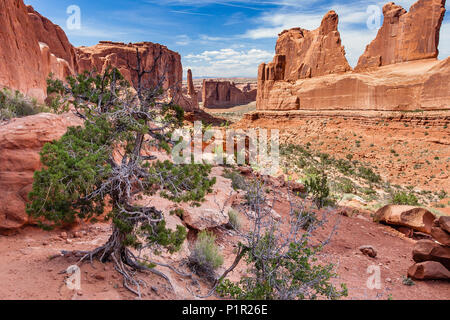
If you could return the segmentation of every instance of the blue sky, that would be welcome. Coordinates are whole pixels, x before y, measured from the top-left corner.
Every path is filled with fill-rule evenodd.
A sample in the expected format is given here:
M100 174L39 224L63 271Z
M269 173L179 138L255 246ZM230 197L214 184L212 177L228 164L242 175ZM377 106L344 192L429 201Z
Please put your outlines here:
M340 17L339 29L350 64L354 66L367 45L376 35L376 28L367 27L370 20L373 26L376 20L370 18L388 1L336 0L332 1L312 0L142 0L135 1L125 0L25 0L25 4L31 4L39 12L61 26L66 32L73 46L91 46L102 40L127 42L149 41L162 44L182 55L183 69L191 68L195 77L256 77L257 66L272 59L278 33L285 29L296 27L314 29L318 27L323 16L330 9L336 10ZM446 6L447 11L441 31L440 50L440 58L450 57L450 0ZM69 16L66 11L70 5L77 5L81 10L81 30L69 30L66 22ZM398 0L394 1L408 10L415 0Z

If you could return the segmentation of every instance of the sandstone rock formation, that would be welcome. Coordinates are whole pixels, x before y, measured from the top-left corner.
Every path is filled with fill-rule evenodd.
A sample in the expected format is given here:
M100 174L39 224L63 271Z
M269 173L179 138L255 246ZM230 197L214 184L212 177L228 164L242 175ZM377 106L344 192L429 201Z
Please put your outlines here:
M351 70L345 55L345 50L341 43L341 39L338 30L338 16L334 11L330 11L324 17L319 28L312 31L300 28L295 28L283 31L279 36L276 46L276 54L272 62L268 64L260 64L258 72L258 104L263 105L268 96L275 81L295 81L301 79L310 78L330 74L342 73Z
M276 45L276 54L285 57L284 76L284 80L293 81L330 74L345 72L351 70L346 58L344 48L341 43L341 39L338 30L338 16L335 11L330 11L324 17L319 28L315 30L311 31L305 29L297 28L283 31L279 36Z
M408 61L432 58L436 58L438 54L439 33L441 25L445 12L445 4L446 0L420 0L412 5L408 13L402 7L391 2L387 4L383 7L384 21L376 37L366 48L364 53L360 58L356 70L360 70Z
M420 240L415 244L413 251L413 260L416 262L434 261L439 262L445 266L446 268L450 270L450 246L443 246L433 241L429 240Z
M154 72L144 76L144 85L154 85L164 77L163 88L169 91L170 95L175 98L175 102L186 108L191 108L192 98L182 96L182 68L180 55L164 46L147 42L133 44L115 43L106 41L92 47L74 48L61 28L37 12L30 6L25 6L22 0L4 0L0 4L0 87L8 87L13 90L17 90L42 102L46 97L47 84L46 80L50 73L53 73L55 78L63 80L69 75L82 72L86 70L91 71L95 69L100 72L104 71L109 64L119 69L130 82L136 82L137 75L128 68L127 60L131 66L136 66L136 48L142 55L144 68Z
M53 114L38 114L38 115L15 119L8 124L0 126L0 232L5 232L16 229L21 227L29 222L29 218L25 211L26 206L27 196L32 186L34 172L41 167L39 152L45 143L50 142L61 137L66 131L69 126L81 125L81 121L72 114L58 116Z
M402 226L406 227L422 232L427 233L431 233L432 226L436 216L429 211L425 209L411 206L397 205L388 205L376 211L374 219L377 221L392 225L398 226Z
M425 261L427 262L418 263L410 267L408 271L408 276L413 279L420 280L450 280L450 271L445 268L441 263L433 261Z
M167 90L169 89L180 90L182 83L182 71L181 58L179 54L170 50L166 47L162 45L149 42L133 43L127 44L118 42L102 41L98 44L91 47L80 47L76 49L78 57L78 73L94 70L101 72L105 71L109 65L117 68L132 85L137 85L137 73L130 70L129 66L135 67L137 64L136 50L139 50L142 60L142 68L146 70L153 70L156 76L149 74L144 75L143 80L143 85L148 86L150 85L155 86L164 76L163 88Z
M234 82L226 81L204 80L203 85L202 91L203 107L207 108L210 107L227 107L250 103L251 102L256 100L257 89L251 89L251 86L246 86L242 87L243 90L239 89Z
M49 73L45 73L53 68L48 63L58 63L57 60L48 58L50 54L47 50L40 50L45 47L39 45L39 39L37 35L34 31L34 24L22 0L2 0L0 4L0 86L8 87L15 90L18 90L29 96L36 98L42 101L46 95L46 78Z
M187 74L187 83L188 85L187 90L187 94L185 97L184 108L187 110L195 110L199 108L199 100L198 93L195 89L194 83L193 82L193 78L191 69L188 69Z
M76 70L77 60L75 49L69 41L65 33L61 27L52 23L51 21L34 10L32 6L27 6L27 11L32 25L32 29L40 43L45 43L48 47L50 52L58 58L65 60L68 64L71 70Z
M390 3L384 7L385 18L384 23L376 39L368 46L355 71L351 71L345 59L345 52L341 44L337 27L337 15L331 11L325 16L319 29L314 31L307 31L297 28L281 33L276 45L276 55L271 63L260 65L258 72L258 87L257 110L314 110L318 111L337 110L390 111L437 110L445 110L450 108L450 57L442 61L435 60L438 54L439 31L445 11L445 0L420 0L411 7L409 14L400 7Z

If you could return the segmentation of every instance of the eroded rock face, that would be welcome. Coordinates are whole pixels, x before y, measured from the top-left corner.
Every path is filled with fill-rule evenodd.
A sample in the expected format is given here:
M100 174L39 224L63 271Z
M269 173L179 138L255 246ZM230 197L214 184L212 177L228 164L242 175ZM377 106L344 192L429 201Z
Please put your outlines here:
M41 14L34 10L32 6L27 6L28 15L33 27L33 30L39 42L44 43L48 46L50 52L58 58L65 60L72 70L76 70L77 56L76 58L75 48L71 44L62 28L41 15Z
M450 57L443 61L437 61L440 28L445 11L445 0L420 0L413 5L408 13L401 7L389 2L384 7L384 23L375 39L366 49L354 71L347 64L337 28L338 19L336 13L330 12L325 16L320 27L313 31L297 28L282 32L277 42L276 55L271 63L260 65L258 72L258 87L257 110L342 110L385 111L440 110L449 108L450 94Z
M149 42L133 43L127 44L118 42L102 41L98 44L91 47L80 47L76 49L78 56L78 74L87 71L96 70L103 73L109 65L117 68L132 85L137 86L137 73L130 70L129 66L136 67L137 63L136 50L139 50L142 61L142 68L146 70L153 70L155 74L144 74L142 86L155 86L160 79L164 77L163 88L166 89L172 88L181 90L182 80L182 71L181 58L179 54L170 50L166 47L162 45Z
M420 0L412 5L409 12L392 2L388 3L383 7L384 21L376 37L367 47L363 55L361 56L355 69L358 71L381 66L403 62L423 59L436 58L438 55L439 33L442 22L445 12L445 4L446 0Z
M300 79L315 77L328 74L341 73L351 70L346 58L344 48L341 43L341 39L338 30L338 16L335 11L330 11L324 17L319 28L315 30L311 31L304 29L296 28L284 31L280 34L276 46L276 54L285 56L284 80L293 81Z
M385 66L363 73L350 72L336 75L329 75L308 79L302 79L295 82L281 81L259 81L259 88L257 110L348 110L387 111L440 110L449 108L450 94L450 57L445 60L439 61L432 59L414 61Z
M60 138L67 130L69 126L81 125L81 121L72 114L60 115L48 114L43 113L37 115L13 120L8 124L0 126L0 232L3 232L20 228L29 222L29 218L25 211L27 198L28 193L31 191L34 172L41 168L40 158L39 154L44 144Z
M251 102L256 100L256 95L257 90L249 88L244 86L241 91L233 82L228 81L224 81L204 80L203 83L202 95L203 103L203 107L227 107L250 103Z
M0 85L19 90L24 93L31 96L42 99L45 95L44 88L45 84L45 80L41 73L41 53L37 38L33 31L33 25L28 15L27 9L22 0L2 0L0 6Z
M30 6L25 6L22 0L3 0L0 5L0 86L7 87L13 90L18 90L27 95L35 98L42 102L46 96L47 85L46 80L50 72L54 73L56 77L63 79L73 72L74 63L76 59L73 48L68 41L62 29L43 17Z

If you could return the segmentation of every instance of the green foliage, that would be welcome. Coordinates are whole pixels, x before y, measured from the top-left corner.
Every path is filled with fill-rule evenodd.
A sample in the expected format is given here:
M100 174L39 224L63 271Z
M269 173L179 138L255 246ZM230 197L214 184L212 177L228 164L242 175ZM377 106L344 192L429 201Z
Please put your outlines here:
M238 190L244 190L247 184L246 180L245 179L239 172L232 170L225 169L224 172L223 176L228 179L232 180L232 188L237 191Z
M416 196L412 193L407 193L403 191L402 191L394 194L392 198L392 203L399 205L412 205L412 206L420 204Z
M239 214L239 213L232 209L230 209L228 213L229 219L229 223L233 229L238 230L242 229L241 228L241 220Z
M67 79L67 84L53 78L48 79L48 92L52 95L55 112L64 112L73 107L78 116L84 120L84 126L70 128L61 139L45 145L41 152L42 170L35 172L33 187L29 197L31 201L27 208L28 214L35 218L46 229L73 222L77 219L86 219L93 222L106 211L107 206L113 208L105 218L112 221L114 242L110 244L122 254L116 259L125 259L124 247L138 248L152 247L156 252L163 248L171 252L179 250L187 235L187 230L179 225L175 231L167 229L163 213L156 208L134 205L135 196L151 195L161 190L161 195L175 202L201 202L216 180L208 178L211 166L193 164L177 165L168 161L162 162L142 154L145 149L158 148L170 152L170 138L173 131L183 123L184 111L178 106L159 98L164 90L156 88L143 89L139 87L136 92L116 69L108 68L103 74L85 73ZM163 129L154 130L160 124Z
M328 198L330 194L330 190L328 184L328 180L327 176L325 172L321 172L321 175L312 175L308 177L305 181L305 186L308 193L312 195L314 201L318 208L320 208L326 205Z
M381 181L381 177L377 174L370 168L362 166L358 167L358 176L365 179L370 182L375 183L377 183Z
M414 286L415 284L415 283L411 278L403 276L402 283L407 286Z
M333 271L334 266L332 264L324 265L318 265L315 257L322 247L311 248L308 244L306 237L301 243L291 243L287 253L280 252L268 261L263 261L264 253L276 243L272 233L268 232L253 250L246 251L246 259L252 266L248 273L251 275L242 277L238 283L234 283L227 279L223 280L218 286L217 291L221 296L241 300L267 300L290 299L316 299L320 298L337 299L347 295L347 287L342 283L341 290L337 290L330 282L330 278L337 276Z
M111 167L108 163L109 155L112 151L112 143L111 138L113 129L105 119L100 118L94 123L86 122L84 127L69 128L66 134L58 141L45 145L40 153L42 163L45 168L35 172L33 187L29 197L31 202L26 211L35 218L43 217L48 222L43 222L49 227L48 221L57 226L66 223L72 223L76 218L87 219L100 215L104 212L105 203L104 194L100 194L89 199L85 197L95 191L96 187L109 177L111 173Z
M36 114L45 111L45 108L37 103L36 99L30 99L26 97L18 91L12 92L4 87L0 92L0 121L4 120L8 120L14 118L23 117Z
M187 202L191 201L197 203L202 202L206 194L212 192L212 186L216 183L216 178L204 179L211 173L211 166L204 164L187 164L177 165L167 160L163 162L157 161L150 170L150 176L149 183L154 184L158 184L166 189L160 195L174 202Z
M207 231L203 231L199 233L193 249L189 258L189 262L192 269L198 274L204 276L209 279L213 279L215 274L215 270L220 267L223 263L223 258L218 247L215 243L216 238L214 234Z

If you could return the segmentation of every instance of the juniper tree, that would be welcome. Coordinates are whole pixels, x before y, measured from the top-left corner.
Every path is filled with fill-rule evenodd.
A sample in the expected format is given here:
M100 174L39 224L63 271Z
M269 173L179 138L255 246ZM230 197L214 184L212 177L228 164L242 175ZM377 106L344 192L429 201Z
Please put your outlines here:
M40 157L45 168L36 172L27 212L38 220L43 229L73 222L78 219L94 222L101 216L112 222L112 234L104 245L89 252L76 252L82 261L97 259L103 262L111 261L124 279L124 286L140 296L143 282L132 275L137 271L150 271L168 279L164 274L156 270L136 253L145 249L175 251L179 249L186 237L186 229L180 226L174 231L167 229L162 211L154 206L138 206L135 200L145 195L152 195L157 192L174 202L200 202L216 181L208 178L211 168L206 165L188 164L178 165L168 161L160 161L151 153L159 148L169 153L173 145L171 138L174 129L182 125L184 112L174 101L174 95L170 95L163 87L165 76L157 78L156 85L146 87L143 80L145 75L156 73L155 67L160 56L155 57L152 69L144 71L140 54L137 49L137 65L129 68L137 75L132 87L116 68L109 68L103 73L85 72L74 77L68 77L66 83L49 77L48 90L55 98L53 105L60 111L73 110L77 116L84 120L83 126L69 128L66 134L60 139L44 146ZM112 208L107 214L106 208Z

